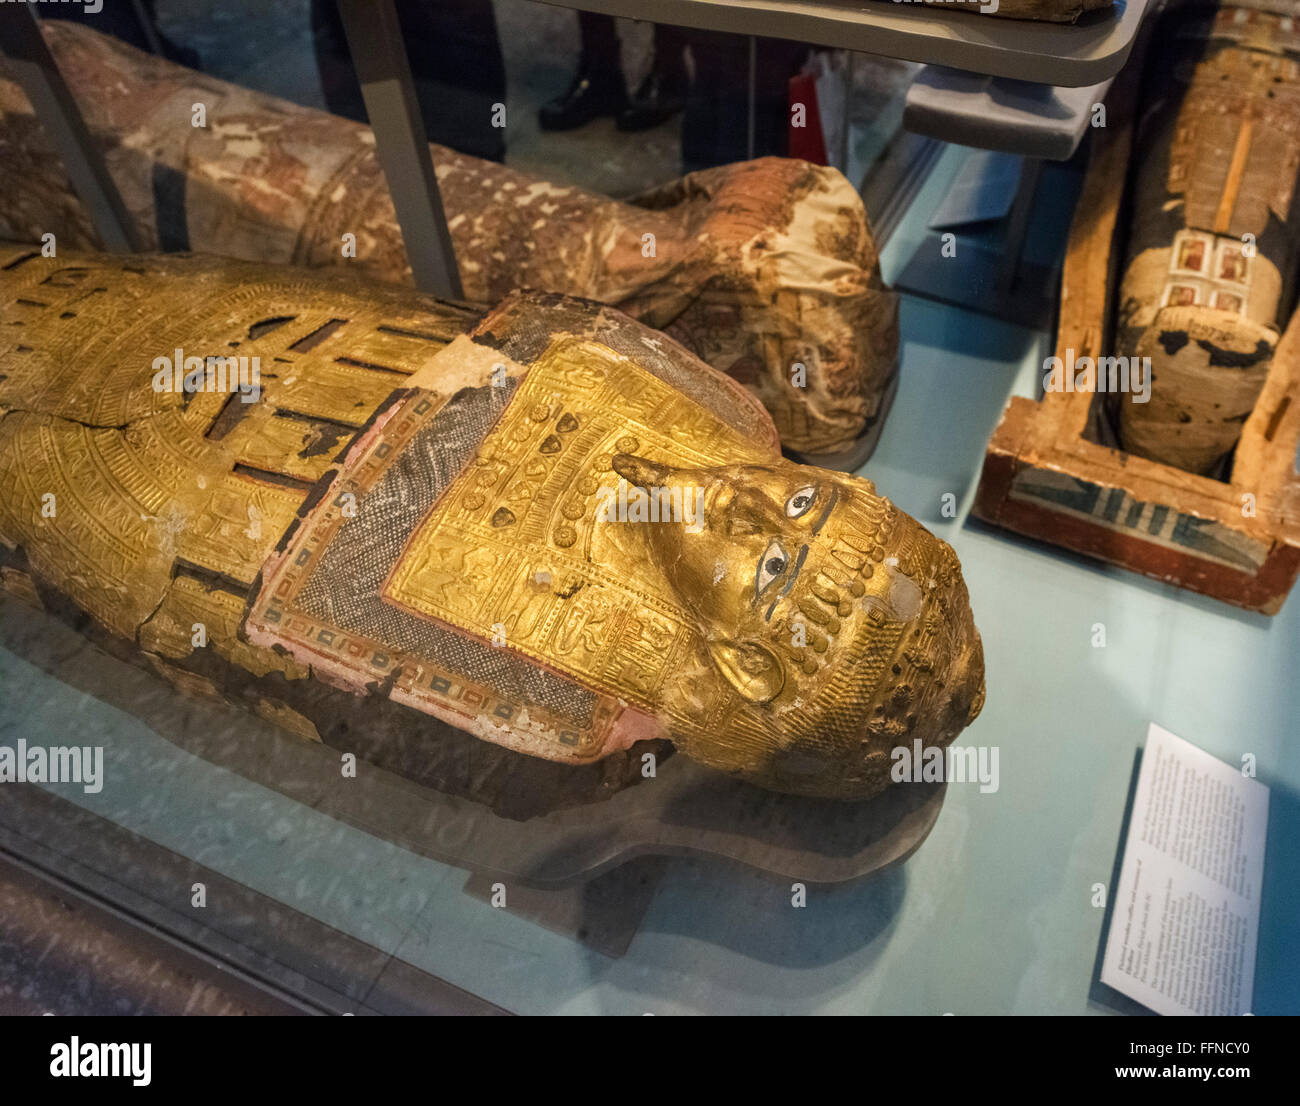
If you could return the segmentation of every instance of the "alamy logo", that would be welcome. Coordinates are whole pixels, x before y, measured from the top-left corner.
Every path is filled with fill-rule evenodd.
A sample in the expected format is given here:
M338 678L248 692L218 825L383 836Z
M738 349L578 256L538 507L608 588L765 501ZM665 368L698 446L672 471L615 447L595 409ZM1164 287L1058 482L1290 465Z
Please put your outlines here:
M1078 357L1072 348L1067 348L1064 359L1055 356L1045 359L1043 383L1045 392L1131 393L1133 403L1147 403L1151 395L1152 370L1150 357Z
M68 1043L59 1042L51 1046L50 1074L54 1077L130 1077L134 1086L148 1086L151 1081L151 1043L104 1043L82 1042L74 1035Z
M689 533L699 533L703 529L702 514L704 491L703 487L652 487L648 489L629 484L625 479L620 479L618 487L602 486L598 491L599 504L596 518L608 522L670 522L683 524Z
M103 746L29 746L25 739L19 739L15 747L0 744L0 783L81 783L86 794L98 794L103 788Z
M946 748L925 745L917 738L910 746L897 746L891 752L891 779L895 782L924 782L979 783L981 794L995 793L999 788L999 747L950 745Z
M239 393L243 403L256 402L260 397L260 357L209 355L205 357L185 356L182 349L176 348L173 357L159 356L152 361L153 387L156 392L196 392Z

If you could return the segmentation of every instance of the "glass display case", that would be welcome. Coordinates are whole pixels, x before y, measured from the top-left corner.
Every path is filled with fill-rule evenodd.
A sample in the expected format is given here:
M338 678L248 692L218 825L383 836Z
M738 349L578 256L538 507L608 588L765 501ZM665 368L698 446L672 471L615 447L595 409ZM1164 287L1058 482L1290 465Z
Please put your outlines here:
M863 3L152 0L0 9L0 1008L9 1013L1088 1014L1160 1011L1150 987L1124 984L1135 902L1164 904L1137 875L1156 822L1172 818L1234 981L1164 998L1186 1012L1293 1014L1300 1010L1300 328L1294 322L1299 42L1288 3L1005 4L1001 13ZM1133 354L1128 395L1068 394L1051 371ZM1223 135L1200 105L1197 64L1236 74ZM637 525L638 492L665 514Z

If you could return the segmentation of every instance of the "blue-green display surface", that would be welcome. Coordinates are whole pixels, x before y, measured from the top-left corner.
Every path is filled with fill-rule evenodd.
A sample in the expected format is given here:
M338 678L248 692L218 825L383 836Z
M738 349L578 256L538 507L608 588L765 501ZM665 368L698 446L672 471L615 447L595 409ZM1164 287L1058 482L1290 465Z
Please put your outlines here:
M1250 752L1272 794L1254 1008L1257 1013L1300 1013L1300 691L1297 686L1300 598L1270 619L1034 544L965 520L988 438L1010 393L1032 395L1047 337L934 304L908 299L903 306L903 382L876 454L864 471L882 492L957 548L987 656L987 705L960 742L999 750L1000 787L986 795L975 784L951 784L937 827L907 863L853 885L808 889L806 907L792 907L790 886L704 860L673 860L626 955L616 960L463 893L465 873L396 847L192 756L126 713L66 686L14 654L0 650L0 742L57 734L59 743L104 744L111 788L92 796L73 785L51 791L511 1011L527 1013L741 1013L1072 1014L1102 1011L1089 997L1105 912L1093 904L1095 883L1110 885L1136 753L1152 720L1234 765ZM954 157L947 155L885 255L886 276L915 246ZM955 497L957 518L941 515L945 493ZM1094 647L1097 623L1105 627L1105 647Z

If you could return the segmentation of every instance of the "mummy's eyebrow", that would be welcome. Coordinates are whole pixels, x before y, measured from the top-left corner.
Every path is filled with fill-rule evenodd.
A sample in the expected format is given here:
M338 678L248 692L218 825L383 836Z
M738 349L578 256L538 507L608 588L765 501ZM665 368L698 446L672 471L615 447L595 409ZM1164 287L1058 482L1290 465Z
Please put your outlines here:
M817 522L813 525L812 532L815 536L820 531L825 524L833 507L837 500L839 491L837 486L832 485L831 495Z

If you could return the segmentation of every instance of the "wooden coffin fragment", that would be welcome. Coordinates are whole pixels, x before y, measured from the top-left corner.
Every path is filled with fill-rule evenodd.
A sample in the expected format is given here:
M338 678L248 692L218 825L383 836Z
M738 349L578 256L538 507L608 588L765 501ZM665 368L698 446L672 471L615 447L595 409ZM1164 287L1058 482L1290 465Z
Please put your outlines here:
M1037 401L1014 396L989 444L973 511L978 517L1004 527L1248 609L1276 614L1300 572L1300 478L1295 467L1300 434L1300 315L1295 314L1278 341L1260 394L1246 421L1222 480L1115 449L1100 405L1104 397L1088 390L1049 390ZM1095 131L1084 189L1074 217L1063 275L1056 353L1063 364L1136 351L1116 349L1113 331L1128 212L1125 188L1131 157L1144 156L1133 148L1138 66L1132 66L1115 86L1108 104L1108 127ZM1257 10L1223 9L1214 18L1241 43L1265 32L1269 20L1294 38L1290 20ZM1161 387L1160 361L1156 358L1153 388Z

